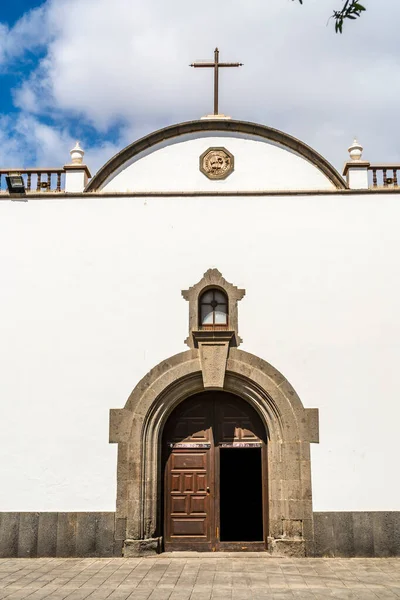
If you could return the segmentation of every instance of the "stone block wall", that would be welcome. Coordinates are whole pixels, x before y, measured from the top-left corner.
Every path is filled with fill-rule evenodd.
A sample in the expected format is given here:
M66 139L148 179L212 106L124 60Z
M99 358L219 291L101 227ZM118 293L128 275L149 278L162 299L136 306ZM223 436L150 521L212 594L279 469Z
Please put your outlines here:
M400 512L314 512L315 556L324 557L381 557L400 556Z
M124 523L116 522L114 512L70 513L2 512L0 516L0 558L21 557L104 557L121 556L125 530ZM320 557L379 557L400 556L400 512L314 512L315 556Z
M104 557L122 556L122 541L117 541L115 533L115 512L102 512L90 513L80 512L72 513L2 512L0 516L0 558L13 557Z

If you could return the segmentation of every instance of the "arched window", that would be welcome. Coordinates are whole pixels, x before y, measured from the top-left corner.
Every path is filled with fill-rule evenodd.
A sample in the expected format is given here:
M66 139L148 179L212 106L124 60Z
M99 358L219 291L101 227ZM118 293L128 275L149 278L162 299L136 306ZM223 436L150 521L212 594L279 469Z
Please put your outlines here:
M200 296L199 303L199 325L206 329L224 329L228 324L228 299L226 294L219 289L209 289Z

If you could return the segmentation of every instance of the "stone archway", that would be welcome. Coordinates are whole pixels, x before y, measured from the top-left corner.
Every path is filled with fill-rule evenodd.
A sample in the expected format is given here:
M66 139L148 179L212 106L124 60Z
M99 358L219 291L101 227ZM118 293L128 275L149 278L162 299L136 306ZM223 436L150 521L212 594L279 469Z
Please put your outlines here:
M268 550L273 553L302 556L313 554L313 524L310 457L310 442L318 442L318 410L304 408L297 394L283 375L262 359L236 348L229 348L223 389L242 398L251 404L260 416L268 432L269 513ZM147 374L134 389L123 409L112 409L110 417L110 442L118 443L117 500L117 535L124 540L124 556L132 556L147 552L159 552L162 548L160 453L160 441L164 425L171 412L180 402L204 389L199 349L192 349L164 361Z

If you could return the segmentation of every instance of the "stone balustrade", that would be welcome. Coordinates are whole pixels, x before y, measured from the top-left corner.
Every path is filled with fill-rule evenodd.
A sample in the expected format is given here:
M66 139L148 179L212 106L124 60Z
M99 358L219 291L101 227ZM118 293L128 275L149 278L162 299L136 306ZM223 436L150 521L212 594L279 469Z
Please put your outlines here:
M10 168L6 169L0 169L0 194L8 194L8 190L6 182L6 176L13 174L17 174L23 177L25 185L25 190L27 193L56 192L60 192L64 191L62 188L65 171L65 168L41 168L13 169Z
M399 187L398 182L398 172L400 169L400 164L371 164L368 168L370 183L370 187L375 188L395 188Z

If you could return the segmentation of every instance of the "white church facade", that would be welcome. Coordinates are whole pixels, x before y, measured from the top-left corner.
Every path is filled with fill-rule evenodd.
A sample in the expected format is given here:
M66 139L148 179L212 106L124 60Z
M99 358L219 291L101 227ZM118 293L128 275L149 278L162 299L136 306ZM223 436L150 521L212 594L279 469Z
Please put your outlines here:
M387 556L400 554L399 476L397 378L400 289L398 281L400 200L396 165L372 165L363 159L361 146L354 141L342 176L328 161L303 142L269 127L215 115L157 130L122 150L91 177L78 144L71 152L71 162L60 169L0 169L1 361L1 427L0 556L129 556L173 550L221 551L243 550L293 556Z

